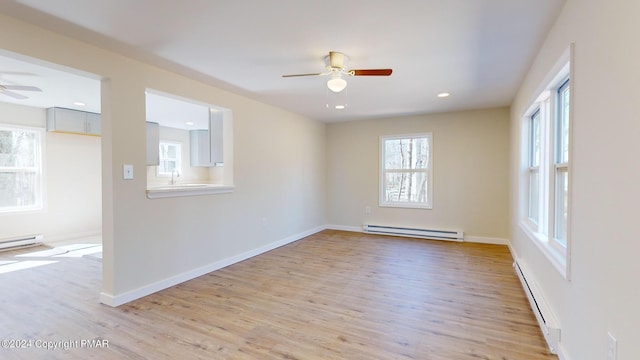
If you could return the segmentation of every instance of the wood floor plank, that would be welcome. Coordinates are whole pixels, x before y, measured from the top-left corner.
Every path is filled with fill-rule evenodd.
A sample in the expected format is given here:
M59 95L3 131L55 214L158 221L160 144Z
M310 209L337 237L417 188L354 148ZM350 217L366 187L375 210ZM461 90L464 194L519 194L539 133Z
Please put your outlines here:
M108 341L107 348L31 349L0 349L2 359L321 359L434 359L459 360L470 359L530 360L558 359L549 353L512 266L512 260L505 246L410 239L326 230L288 245L116 308L98 304L101 273L100 261L86 258L29 258L30 249L0 253L0 261L58 261L52 264L0 274L0 340L21 339L60 341L103 339Z

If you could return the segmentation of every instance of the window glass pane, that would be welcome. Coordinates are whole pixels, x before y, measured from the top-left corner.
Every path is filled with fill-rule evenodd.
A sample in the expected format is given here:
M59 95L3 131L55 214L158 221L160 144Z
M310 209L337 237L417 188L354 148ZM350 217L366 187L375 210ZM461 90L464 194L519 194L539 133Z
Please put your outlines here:
M36 188L37 184L36 172L0 172L0 208L28 207L35 206L37 202L36 194L38 193Z
M555 178L556 180L555 187L556 191L555 202L555 231L554 238L562 245L566 247L567 231L568 203L568 168L564 167L556 168L556 174Z
M38 143L38 134L32 131L16 130L0 130L0 167L21 168L32 168L36 166L36 154Z
M531 116L530 125L530 157L529 166L533 167L540 165L540 153L541 149L540 136L540 111L538 110Z
M166 159L168 156L168 150L169 144L164 143L160 143L160 156L162 159Z
M384 193L386 202L420 203L426 203L428 199L427 196L427 186L428 176L427 172L387 172L385 175L385 186Z
M172 145L171 146L167 146L166 157L169 158L175 159L176 157L176 147Z
M570 105L570 83L567 81L558 91L558 115L556 127L556 163L565 163L569 162L569 137Z
M529 204L528 215L529 219L535 223L538 223L539 217L539 173L537 169L529 171Z
M170 172L176 170L176 161L174 160L166 160L162 163L164 163L165 170L166 172Z
M428 167L429 157L429 146L427 138L407 138L403 139L389 139L384 141L385 163L385 169L414 169L421 168L425 169Z

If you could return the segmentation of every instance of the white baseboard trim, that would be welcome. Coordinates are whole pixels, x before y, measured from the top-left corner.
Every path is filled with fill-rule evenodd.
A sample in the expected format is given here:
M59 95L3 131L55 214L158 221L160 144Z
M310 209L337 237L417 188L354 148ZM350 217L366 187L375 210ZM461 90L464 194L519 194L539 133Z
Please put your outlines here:
M509 250L513 260L516 261L518 260L518 256L515 250L512 246L510 242L509 244L507 244Z
M505 245L509 245L509 241L508 239L500 238L486 237L472 236L466 236L465 234L464 241L466 242L481 243L486 244Z
M293 235L261 247L244 252L186 272L149 284L133 290L127 291L121 294L114 295L103 292L100 293L100 302L109 306L116 307L154 293L214 271L261 254L296 241L316 233L325 229L325 226L321 226Z

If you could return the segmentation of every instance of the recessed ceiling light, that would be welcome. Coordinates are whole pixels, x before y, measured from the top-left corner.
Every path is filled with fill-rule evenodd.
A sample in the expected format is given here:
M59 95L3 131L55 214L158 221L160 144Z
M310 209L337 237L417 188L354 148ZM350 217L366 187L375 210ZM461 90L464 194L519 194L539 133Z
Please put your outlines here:
M437 97L442 98L449 97L450 95L450 93L446 92L441 92L443 93L439 93L437 96Z
M343 105L336 105L335 107L336 109L341 110L345 108L345 106Z
M185 125L192 126L194 125L194 122L189 121L185 123L187 124Z
M86 106L86 103L77 101L78 102L73 102L74 105L79 106Z

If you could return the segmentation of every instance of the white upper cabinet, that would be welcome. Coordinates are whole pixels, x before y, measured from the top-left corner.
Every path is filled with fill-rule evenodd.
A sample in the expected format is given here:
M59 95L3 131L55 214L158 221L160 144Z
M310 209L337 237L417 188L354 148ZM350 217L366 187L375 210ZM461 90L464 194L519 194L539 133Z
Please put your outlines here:
M100 114L55 107L47 109L47 130L50 131L99 136L101 133L101 119Z
M156 166L159 165L159 140L160 142L159 133L159 124L154 122L146 122L146 165Z
M218 111L212 111L210 114L208 131L203 129L190 131L190 152L191 166L206 167L222 166L224 161L223 158L223 113Z
M209 130L211 145L211 163L215 166L222 166L224 162L223 151L223 112L219 111L210 112Z
M86 133L90 135L94 135L99 136L101 135L101 115L96 113L87 112L86 115Z

